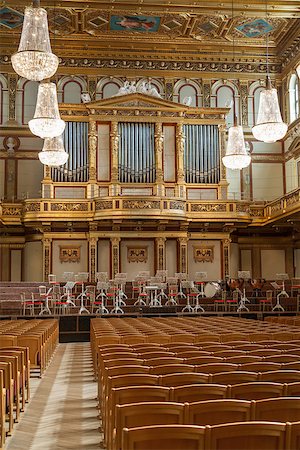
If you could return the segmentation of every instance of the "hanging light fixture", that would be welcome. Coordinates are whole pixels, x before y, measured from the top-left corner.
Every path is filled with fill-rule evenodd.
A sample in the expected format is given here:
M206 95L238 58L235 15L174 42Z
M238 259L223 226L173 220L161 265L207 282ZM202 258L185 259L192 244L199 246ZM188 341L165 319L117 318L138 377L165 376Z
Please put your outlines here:
M280 110L277 91L276 89L272 87L269 72L269 63L268 40L268 33L266 33L266 66L267 70L266 87L260 94L258 114L256 125L252 129L253 136L258 140L268 143L276 142L284 137L289 126L283 122ZM268 18L268 4L266 0L266 18Z
M228 140L227 144L226 153L222 160L224 166L230 169L235 170L240 170L249 166L251 158L246 149L243 132L243 127L237 124L237 117L235 117L234 126L230 127L228 131Z
M41 152L39 152L39 158L42 164L47 165L53 167L57 167L63 165L67 162L69 155L65 150L62 136L51 138L46 138L44 142L43 148Z
M251 159L246 149L245 144L242 125L238 125L237 116L234 116L234 125L228 129L228 140L227 144L226 153L222 160L225 167L234 170L240 170L250 165ZM233 63L235 60L234 43L235 45L234 34L233 36ZM233 0L232 1L232 23L234 17ZM235 98L233 102L234 105Z
M58 57L52 53L48 29L47 14L46 10L40 7L40 0L33 0L33 7L26 7L21 37L18 52L12 55L11 59L13 68L18 75L32 81L41 81L54 75L57 70L59 62Z
M37 102L34 117L28 123L30 129L33 134L42 138L49 138L56 137L62 134L65 128L65 122L60 117L57 98L56 85L50 82L41 82L38 89Z
M296 69L299 79L300 77L300 63Z

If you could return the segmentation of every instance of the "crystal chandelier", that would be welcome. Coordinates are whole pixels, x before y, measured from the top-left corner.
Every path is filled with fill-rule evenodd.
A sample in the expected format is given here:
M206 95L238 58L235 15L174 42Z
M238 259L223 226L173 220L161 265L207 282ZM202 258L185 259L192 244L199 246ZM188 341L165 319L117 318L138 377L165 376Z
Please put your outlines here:
M266 34L266 68L267 76L265 89L260 94L258 114L256 124L252 129L253 136L258 140L268 143L273 143L283 138L287 132L288 126L282 120L278 99L277 90L271 86L271 81L269 75L269 57L268 32ZM266 20L268 20L268 0L266 0Z
M54 167L58 166L63 165L67 162L69 156L67 152L65 151L62 136L51 138L47 138L45 139L43 148L41 152L39 152L39 158L42 164Z
M13 68L18 75L32 81L41 81L54 75L57 70L59 62L58 57L52 53L48 29L47 14L46 10L40 7L40 0L34 0L34 7L25 7L25 13L21 37L18 52L12 55L11 59Z
M28 123L30 129L33 134L42 138L50 138L58 136L62 134L65 128L65 122L60 117L57 98L56 85L50 82L42 82L39 86L36 107L34 117Z
M252 129L253 136L258 140L268 143L273 143L283 138L287 132L288 126L282 120L278 99L277 90L271 86L271 82L269 76L267 76L266 88L260 93L259 105L257 121L256 125Z
M235 170L240 170L249 166L251 158L247 152L244 139L243 130L242 126L237 125L237 119L235 117L234 126L230 127L228 131L228 140L227 144L226 153L222 160L224 166L230 169Z

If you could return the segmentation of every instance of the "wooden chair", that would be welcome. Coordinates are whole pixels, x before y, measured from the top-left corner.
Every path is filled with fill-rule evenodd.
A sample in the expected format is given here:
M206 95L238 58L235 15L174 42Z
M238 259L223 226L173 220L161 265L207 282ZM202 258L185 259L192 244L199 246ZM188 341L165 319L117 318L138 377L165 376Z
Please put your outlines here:
M261 399L270 398L281 397L284 393L284 383L266 382L257 382L250 382L246 383L236 384L230 387L230 398L242 399L245 400L257 400Z
M236 364L240 364L253 363L259 362L263 359L261 357L252 355L239 355L241 356L236 356L226 357L224 362Z
M214 373L218 373L228 371L233 371L238 370L238 365L236 364L227 363L223 362L224 363L209 363L195 366L195 370L196 372L205 373L209 373L213 374Z
M207 357L212 356L211 353L203 350L186 350L185 348L183 349L172 349L174 350L171 350L175 352L177 357L185 358L186 359L190 359L200 357Z
M285 449L294 450L298 450L300 447L300 423L298 420L297 422L289 423L286 424L286 438Z
M149 359L145 359L145 363L150 366L157 366L177 364L182 364L185 362L183 358L179 358L174 356L170 356L168 357L155 358Z
M258 299L259 303L259 307L261 311L272 310L273 304L273 291L271 290L267 290L266 293L266 297L264 298Z
M216 357L212 355L208 356L204 356L190 357L186 358L186 362L189 364L197 365L201 365L211 363L220 363L224 362L223 358L219 357Z
M209 375L207 374L185 372L183 373L175 373L163 375L161 375L160 380L160 384L163 386L167 386L171 387L187 385L206 383L208 383L209 379Z
M261 357L276 356L281 353L280 352L280 351L275 349L269 348L260 348L262 349L251 350L249 351L249 355L259 356Z
M160 375L176 373L187 372L194 372L194 366L192 365L180 363L178 364L172 364L160 365L153 367L150 368L150 374L156 375Z
M116 405L115 427L113 433L113 446L114 450L122 450L122 432L123 428L133 428L154 425L165 425L184 424L184 415L185 408L184 404L169 402L143 402L141 403L134 403L122 405Z
M260 373L259 380L260 381L269 381L285 383L295 382L300 381L300 371L294 370L278 370L274 371L270 371L262 373Z
M257 381L258 377L258 373L246 371L239 370L237 371L231 371L227 372L215 373L211 375L211 382L219 384L231 384L229 385L235 384Z
M172 401L179 402L193 402L207 400L212 400L217 399L226 398L227 394L227 385L215 384L212 383L204 384L195 385L197 384L189 385L179 386L172 388L171 393L171 397Z
M243 364L242 363L239 370L243 370L257 372L275 371L281 369L281 364L273 362L264 362L262 359L261 362L255 362Z
M289 397L291 397L295 396L300 397L300 382L294 382L292 383L287 383L285 386L285 395Z
M237 356L246 356L246 352L242 350L232 349L228 350L227 348L226 350L222 350L214 352L214 356L217 357L225 358Z
M288 354L280 354L282 355L270 356L265 357L265 361L268 362L275 362L281 364L292 362L295 362L299 360L299 356L298 355Z
M250 421L249 422L229 423L230 424L215 425L210 427L206 434L206 443L205 448L211 450L223 450L227 449L234 450L287 450L285 447L285 424L281 423Z
M285 422L300 421L300 397L283 397L279 398L275 398L263 399L255 401L254 407L252 413L252 420L276 421L281 422Z
M202 427L190 425L157 425L155 426L141 427L129 429L125 428L123 429L122 438L122 450L162 450L204 450L204 443L205 427Z
M236 422L249 421L251 417L251 402L246 400L226 399L220 399L218 400L211 400L189 403L186 410L187 414L185 423L196 425L215 425L225 423Z
M170 351L164 350L157 350L150 349L142 351L137 351L137 353L140 358L149 360L150 359L155 359L169 357L176 357L175 353Z

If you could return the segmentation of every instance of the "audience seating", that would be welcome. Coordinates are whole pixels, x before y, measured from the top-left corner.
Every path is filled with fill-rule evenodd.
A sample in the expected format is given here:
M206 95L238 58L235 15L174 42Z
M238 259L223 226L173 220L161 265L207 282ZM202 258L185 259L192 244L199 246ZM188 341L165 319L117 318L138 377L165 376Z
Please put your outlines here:
M92 319L91 324L91 343L96 375L99 379L99 406L103 421L104 440L110 449L133 449L157 448L188 449L188 445L176 440L170 444L164 442L163 430L171 426L180 432L195 434L197 429L203 440L188 441L207 450L227 448L243 450L272 449L287 449L293 432L297 443L299 429L285 423L294 419L300 423L297 406L300 384L300 364L296 361L300 350L299 332L289 331L287 325L275 325L271 322L257 322L245 319L217 317L211 318L198 318L179 317L175 318L107 319ZM148 402L170 402L184 405L184 422L166 425L164 421L154 424L142 420L132 404L138 402L140 410L147 407L143 403ZM118 419L115 411L126 411L127 405L131 415L129 422L123 422ZM190 418L190 411L199 407L198 421ZM226 410L217 407L219 401ZM124 440L121 444L122 427ZM159 388L167 389L160 393ZM267 405L280 405L273 408ZM147 433L150 428L153 435ZM251 439L246 440L250 432ZM163 339L159 340L160 331ZM108 358L115 353L113 359Z

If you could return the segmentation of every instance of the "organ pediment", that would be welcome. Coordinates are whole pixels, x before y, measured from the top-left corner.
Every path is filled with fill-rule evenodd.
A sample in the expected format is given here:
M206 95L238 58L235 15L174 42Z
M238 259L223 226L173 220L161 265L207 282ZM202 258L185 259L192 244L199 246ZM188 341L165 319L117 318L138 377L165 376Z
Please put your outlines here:
M93 101L85 104L88 109L93 109L97 110L102 109L125 109L134 107L140 109L153 109L173 111L184 111L196 109L198 110L200 108L193 108L171 101L162 99L158 97L153 96L140 93L133 93L129 94L112 97L106 99Z

